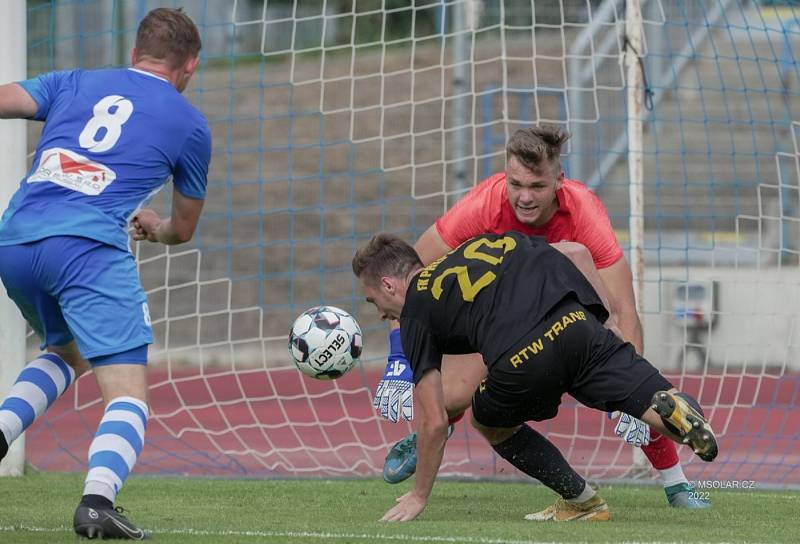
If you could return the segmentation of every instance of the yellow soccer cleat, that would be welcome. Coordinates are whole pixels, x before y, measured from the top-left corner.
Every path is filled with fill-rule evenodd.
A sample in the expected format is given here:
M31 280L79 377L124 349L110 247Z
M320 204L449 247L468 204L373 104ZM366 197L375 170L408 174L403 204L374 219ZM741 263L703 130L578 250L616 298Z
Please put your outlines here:
M595 496L582 503L572 503L560 497L555 503L544 510L536 513L526 515L525 519L531 521L555 521L559 522L570 521L608 521L610 518L610 513L606 501L596 494Z
M713 430L703 414L701 409L693 399L682 393L671 393L667 391L659 391L653 396L651 408L657 412L665 426L681 438L683 443L689 445L693 450L695 454L703 460L709 462L714 460L718 453L718 445Z

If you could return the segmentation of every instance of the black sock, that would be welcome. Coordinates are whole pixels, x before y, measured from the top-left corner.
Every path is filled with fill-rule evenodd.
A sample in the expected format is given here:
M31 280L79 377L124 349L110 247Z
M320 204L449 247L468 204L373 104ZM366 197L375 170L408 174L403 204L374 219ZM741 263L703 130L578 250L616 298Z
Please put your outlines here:
M523 425L520 430L507 440L492 447L498 454L524 473L536 479L566 499L578 497L584 489L586 484L585 480L573 470L559 450L546 438L527 425Z
M96 509L113 509L113 504L110 500L103 496L99 495L88 494L83 496L80 502L80 506L84 506Z

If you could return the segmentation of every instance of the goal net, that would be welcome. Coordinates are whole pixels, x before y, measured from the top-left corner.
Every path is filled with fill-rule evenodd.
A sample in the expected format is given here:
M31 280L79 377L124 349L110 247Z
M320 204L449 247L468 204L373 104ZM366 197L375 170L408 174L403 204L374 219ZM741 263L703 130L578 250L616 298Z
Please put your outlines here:
M562 164L568 176L585 182L603 199L624 249L629 250L628 221L632 214L644 218L645 287L640 300L647 357L684 390L698 396L719 435L721 452L715 463L705 464L679 448L690 480L754 480L764 485L800 485L800 324L800 130L799 105L800 11L786 2L720 0L644 2L641 59L648 93L643 111L644 209L630 209L625 66L625 2L585 0L491 2L476 0L188 0L180 3L199 25L203 40L202 65L185 94L208 116L214 144L206 207L194 241L184 246L134 245L157 339L151 350L151 418L137 472L232 476L370 476L379 475L388 447L412 428L380 420L370 402L387 357L386 328L360 294L349 265L355 249L378 230L390 230L412 241L478 181L504 168L504 140L517 128L541 123L558 124L573 134ZM28 2L28 72L125 65L138 23L150 2L83 1ZM357 317L365 333L365 354L357 368L340 380L325 383L304 377L290 364L286 339L293 319L306 308L325 303L343 308ZM652 472L638 473L634 451L615 437L608 418L565 397L558 417L535 427L549 436L582 474L595 479L652 478ZM84 377L27 433L27 460L42 470L82 470L102 406L92 375ZM472 477L514 477L516 473L463 421L447 444L442 474ZM169 188L151 206L169 212ZM29 126L29 148L36 143L39 126Z

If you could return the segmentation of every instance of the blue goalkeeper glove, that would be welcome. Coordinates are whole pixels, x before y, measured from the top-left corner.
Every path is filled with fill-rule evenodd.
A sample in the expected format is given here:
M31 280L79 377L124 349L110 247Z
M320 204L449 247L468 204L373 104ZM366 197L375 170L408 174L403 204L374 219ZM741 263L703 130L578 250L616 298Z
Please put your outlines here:
M397 423L401 418L410 422L413 417L413 373L410 365L403 352L399 328L391 331L389 336L390 354L383 378L379 383L373 401L373 406L380 411L381 417Z
M649 444L650 440L650 427L644 422L627 414L616 411L608 414L609 419L619 418L614 430L615 434L624 440L626 443L635 447L641 447Z

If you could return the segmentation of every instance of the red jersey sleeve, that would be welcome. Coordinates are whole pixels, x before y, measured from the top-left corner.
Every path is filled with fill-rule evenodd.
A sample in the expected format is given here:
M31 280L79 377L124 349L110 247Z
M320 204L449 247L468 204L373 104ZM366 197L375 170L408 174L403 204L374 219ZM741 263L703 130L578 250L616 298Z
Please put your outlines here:
M505 173L498 173L484 180L477 185L436 221L436 228L443 241L452 248L456 248L465 241L476 236L487 232L491 232L492 226L501 212L502 200L503 196L499 195L504 187L505 179Z
M596 268L601 269L610 266L623 257L623 252L618 242L606 210L599 198L590 190L582 184L568 180L569 185L568 190L571 212L576 221L573 240L587 247L591 254Z

